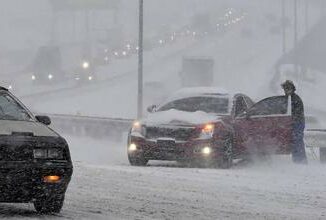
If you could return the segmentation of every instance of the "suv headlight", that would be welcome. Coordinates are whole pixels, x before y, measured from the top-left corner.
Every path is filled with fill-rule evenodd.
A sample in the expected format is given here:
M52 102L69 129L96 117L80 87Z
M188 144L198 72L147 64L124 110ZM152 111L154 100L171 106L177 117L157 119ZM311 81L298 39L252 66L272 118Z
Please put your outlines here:
M55 148L51 149L35 149L33 150L33 154L35 159L63 159L63 150L58 148Z
M139 121L135 121L133 124L131 131L131 133L137 133L142 135L145 136L146 132L145 126L142 125Z
M206 124L202 129L200 134L199 139L209 139L213 137L215 127L214 124Z

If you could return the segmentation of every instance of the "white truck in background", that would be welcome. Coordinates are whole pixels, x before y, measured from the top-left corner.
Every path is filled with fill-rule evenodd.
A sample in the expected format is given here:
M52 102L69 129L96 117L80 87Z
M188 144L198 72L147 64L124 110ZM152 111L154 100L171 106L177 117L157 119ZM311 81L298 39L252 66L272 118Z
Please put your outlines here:
M212 58L204 57L184 57L182 63L182 70L180 71L180 75L181 83L182 87L187 87L208 86L212 86L214 81L214 61Z

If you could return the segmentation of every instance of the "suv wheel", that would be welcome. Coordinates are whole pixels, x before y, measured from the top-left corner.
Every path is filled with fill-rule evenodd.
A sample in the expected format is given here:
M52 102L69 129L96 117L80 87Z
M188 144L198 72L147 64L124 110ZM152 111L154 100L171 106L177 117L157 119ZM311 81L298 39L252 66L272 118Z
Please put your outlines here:
M37 199L34 203L35 210L39 213L45 214L49 214L53 213L53 214L57 213L61 213L60 212L63 206L65 196L63 195L56 195L56 196L49 198L45 198Z

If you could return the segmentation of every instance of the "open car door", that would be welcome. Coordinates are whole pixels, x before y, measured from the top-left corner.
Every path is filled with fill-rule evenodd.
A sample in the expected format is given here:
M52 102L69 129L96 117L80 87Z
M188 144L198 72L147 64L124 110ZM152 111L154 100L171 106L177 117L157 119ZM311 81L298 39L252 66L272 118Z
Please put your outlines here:
M242 153L286 154L290 153L291 151L292 126L291 107L291 98L286 96L276 96L274 97L267 98L253 105L247 112L235 117L234 122L234 126L236 142L236 146L239 151L245 151Z
M231 114L233 118L234 118L242 114L243 114L249 110L254 104L254 102L247 96L243 94L236 94L233 98L233 104Z

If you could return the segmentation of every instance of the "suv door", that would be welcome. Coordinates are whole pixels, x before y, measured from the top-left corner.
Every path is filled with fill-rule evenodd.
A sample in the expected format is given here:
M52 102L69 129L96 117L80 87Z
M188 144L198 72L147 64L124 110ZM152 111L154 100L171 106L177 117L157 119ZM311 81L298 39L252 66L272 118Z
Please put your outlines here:
M249 151L249 153L267 153L286 154L291 152L290 145L292 134L291 129L292 125L291 108L291 99L285 96L275 96L263 100L254 105L245 113L236 117L234 121L234 127L236 140L236 144L244 151Z
M236 94L233 98L233 104L231 114L233 118L234 118L246 112L252 107L254 103L248 96L241 94Z

